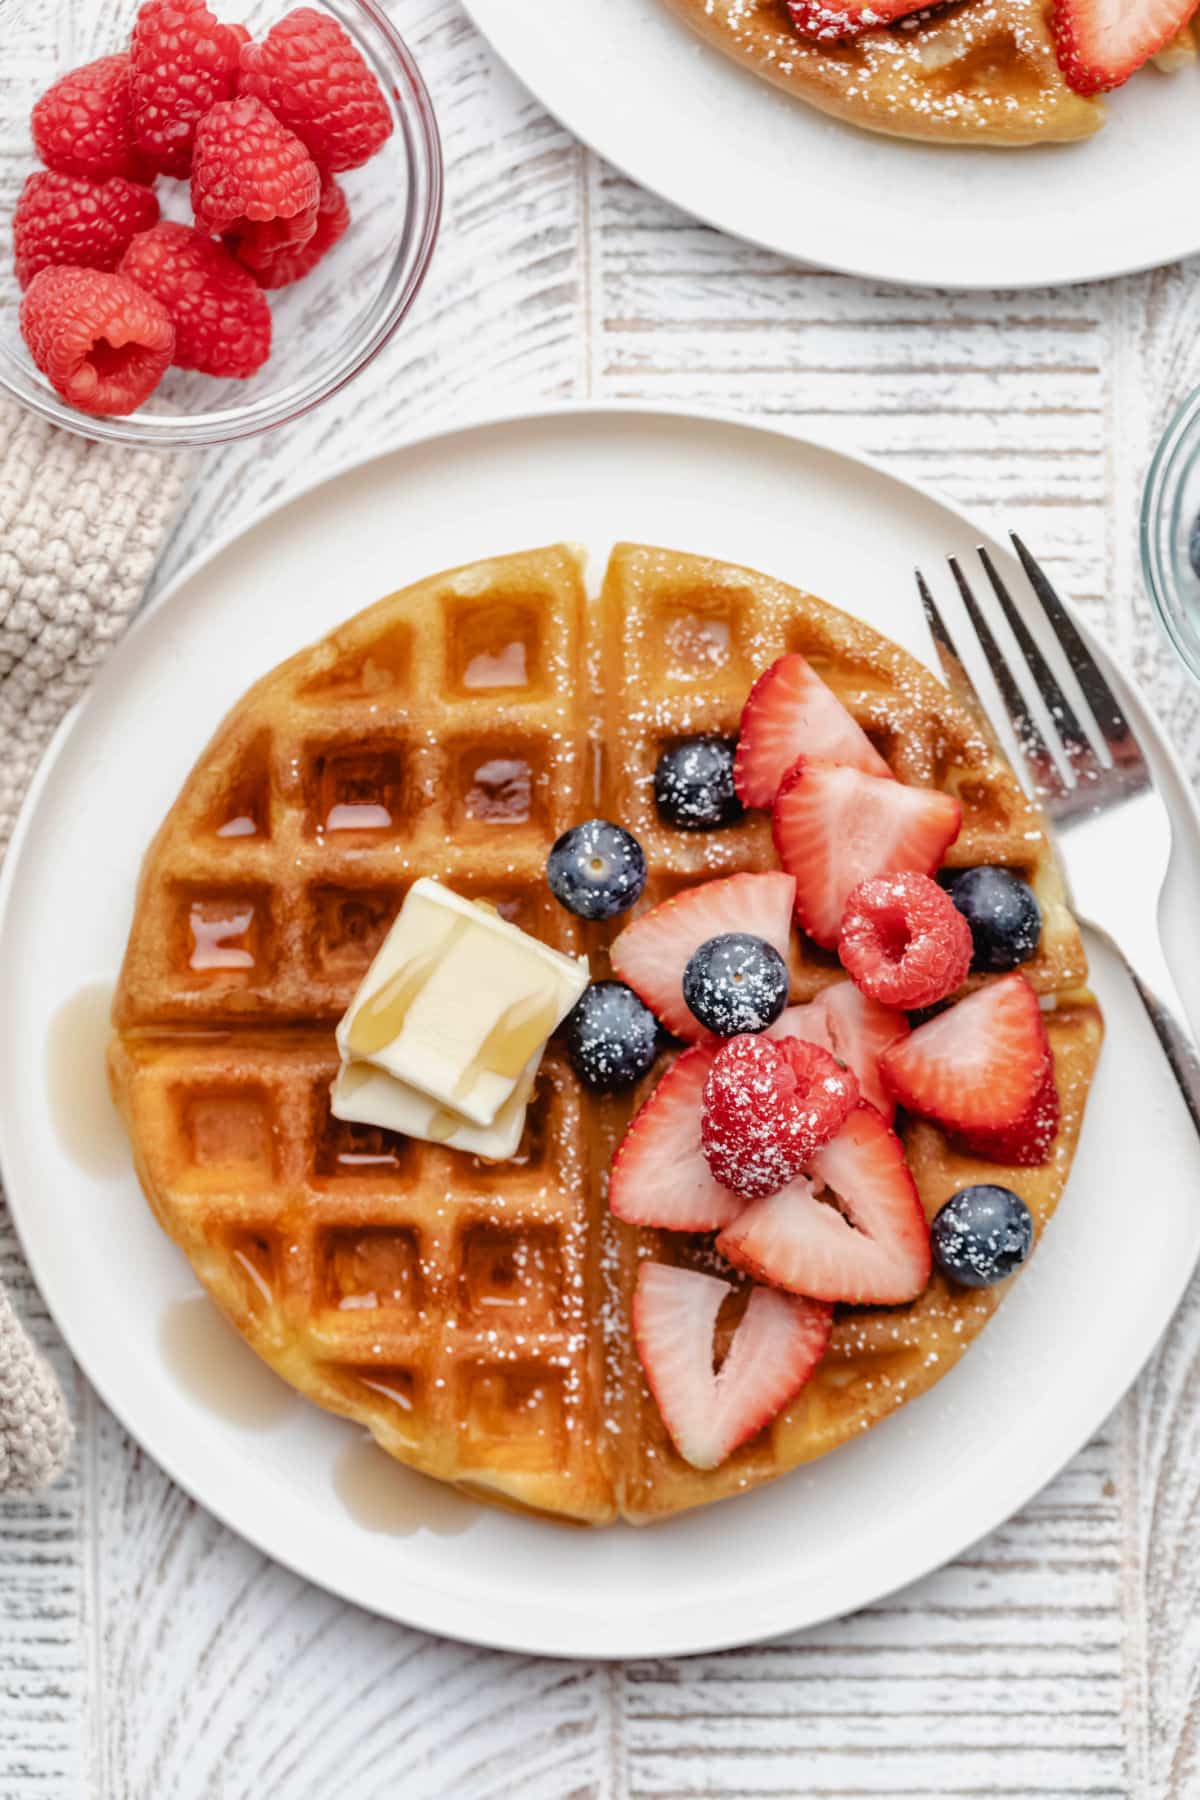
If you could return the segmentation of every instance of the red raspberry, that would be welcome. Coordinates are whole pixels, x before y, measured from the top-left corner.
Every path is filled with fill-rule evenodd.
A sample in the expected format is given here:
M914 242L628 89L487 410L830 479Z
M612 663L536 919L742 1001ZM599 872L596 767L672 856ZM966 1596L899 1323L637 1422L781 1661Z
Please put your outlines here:
M302 139L316 162L333 174L360 166L376 153L393 131L392 118L380 86L344 29L331 17L307 6L289 12L270 30L263 41L242 47L239 92L259 97Z
M250 272L242 268L221 245L194 228L166 221L134 238L120 265L120 272L159 300L169 313L175 329L174 364L220 377L246 378L266 362L270 351L272 321L268 304Z
M27 179L18 200L13 223L15 268L20 285L25 288L42 269L54 265L70 265L114 270L133 236L155 224L160 212L154 192L117 175L99 183L51 171L39 171Z
M932 1005L957 989L968 976L974 944L969 926L946 892L929 876L908 872L863 881L850 893L843 916L838 945L839 958L864 995L892 1008L910 1010Z
M193 209L200 227L219 233L231 231L239 237L246 221L255 224L282 221L293 244L307 241L315 229L321 182L316 166L298 138L281 124L258 99L241 97L215 105L203 119L196 135L191 191Z
M131 40L131 87L135 146L159 172L185 178L191 169L194 140L199 121L215 103L230 98L236 90L239 51L243 42L238 32L218 21L202 0L145 0L138 13Z
M350 222L350 211L344 192L332 177L323 176L321 197L313 235L307 242L296 246L281 244L271 245L258 234L272 231L272 226L249 227L237 238L227 237L228 247L254 274L261 288L275 289L292 283L307 275L345 234Z
M150 395L172 360L175 334L169 316L159 301L121 274L70 267L44 268L30 284L20 308L20 330L35 363L68 402L89 414L130 414Z
M31 128L36 151L49 170L99 180L117 175L138 181L149 173L133 146L129 56L124 53L100 58L62 76L33 105Z
M711 1173L719 1183L748 1198L766 1197L791 1181L808 1165L819 1147L835 1135L859 1099L857 1079L823 1048L791 1038L769 1040L761 1036L741 1035L728 1040L718 1051L704 1086L701 1143Z

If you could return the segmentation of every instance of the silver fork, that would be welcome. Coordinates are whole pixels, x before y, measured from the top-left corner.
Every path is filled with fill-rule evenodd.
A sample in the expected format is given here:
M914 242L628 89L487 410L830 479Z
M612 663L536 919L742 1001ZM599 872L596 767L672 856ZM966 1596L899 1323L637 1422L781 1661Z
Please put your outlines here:
M1054 829L1077 915L1102 932L1124 961L1165 1052L1196 1128L1200 1132L1200 1053L1162 950L1157 910L1173 843L1170 817L1147 760L1118 699L1041 568L1014 533L1012 542L1050 631L1078 685L1083 721L1027 626L987 549L978 550L983 569L1020 649L1024 668L1013 668L1000 648L957 557L947 559L960 596L993 676L1025 761L1031 790ZM987 710L965 668L924 576L916 571L919 593L949 687L987 720ZM1027 698L1029 682L1038 693L1051 725L1048 737Z

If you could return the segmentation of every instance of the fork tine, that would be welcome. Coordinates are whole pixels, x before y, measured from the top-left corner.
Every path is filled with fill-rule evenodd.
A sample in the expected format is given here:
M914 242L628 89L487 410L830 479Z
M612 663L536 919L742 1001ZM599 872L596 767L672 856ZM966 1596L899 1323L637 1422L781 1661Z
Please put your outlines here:
M1101 758L1083 729L1074 710L1036 642L1030 633L986 547L980 545L977 552L991 585L1058 732L1063 749L1072 768L1079 773L1091 770Z
M1035 791L1041 795L1059 796L1068 791L1068 786L1046 742L1036 718L1029 708L1005 658L1001 652L956 557L950 555L948 562L971 623L975 631L1011 722Z
M1137 740L1117 698L1042 569L1016 533L1010 533L1013 545L1054 634L1065 653L1092 715L1098 731L1115 762L1125 767L1145 763Z

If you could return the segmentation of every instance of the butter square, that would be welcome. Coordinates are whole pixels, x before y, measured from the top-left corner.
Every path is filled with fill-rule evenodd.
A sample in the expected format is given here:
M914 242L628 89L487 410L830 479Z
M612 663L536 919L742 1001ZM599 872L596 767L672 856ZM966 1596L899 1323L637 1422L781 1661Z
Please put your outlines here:
M512 1095L488 1127L476 1125L440 1106L435 1100L365 1062L342 1064L331 1089L331 1111L340 1120L378 1126L410 1138L433 1142L492 1161L507 1161L515 1155L521 1140L527 1114L527 1101L543 1054L539 1051L529 1062Z
M489 1127L510 1099L528 1063L580 997L590 977L586 957L570 958L544 945L487 908L464 898L431 878L415 882L336 1034L342 1061L363 1061L478 1126Z

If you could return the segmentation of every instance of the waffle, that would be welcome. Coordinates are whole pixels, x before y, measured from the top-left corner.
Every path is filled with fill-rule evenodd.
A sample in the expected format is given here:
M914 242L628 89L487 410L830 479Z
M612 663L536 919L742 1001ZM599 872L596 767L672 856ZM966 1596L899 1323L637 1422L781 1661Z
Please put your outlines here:
M622 821L642 840L650 870L644 906L704 877L773 864L763 817L715 834L678 834L657 821L649 779L662 746L696 730L734 731L752 676L784 650L803 649L903 779L953 789L965 807L954 863L1003 862L1033 882L1046 918L1042 947L1026 971L1045 998L1065 1121L1051 1166L1028 1172L963 1160L930 1125L907 1128L907 1151L928 1212L972 1178L1002 1181L1024 1194L1040 1227L1052 1213L1069 1169L1101 1033L1080 940L1040 824L999 755L940 685L894 645L818 600L753 572L666 551L619 546L597 601L587 600L578 556L563 546L506 557L434 578L384 600L250 689L206 749L145 857L115 1009L109 1074L149 1202L212 1296L262 1357L317 1403L362 1422L397 1459L489 1499L588 1523L654 1519L758 1484L849 1439L939 1378L982 1326L1003 1290L967 1294L938 1281L910 1308L842 1310L827 1360L790 1410L716 1472L691 1470L671 1448L629 1341L629 1301L639 1259L648 1254L714 1267L711 1242L632 1230L606 1213L607 1166L636 1101L591 1098L553 1046L542 1068L518 1158L500 1166L332 1118L328 1090L338 1060L332 1034L414 878L434 874L604 973L615 925L585 925L553 903L544 879L545 852L561 829L594 811ZM840 975L832 959L796 940L792 998L803 1001Z
M1102 126L1105 114L1099 101L1076 94L1067 85L1059 67L1050 28L1051 0L961 0L837 43L823 44L801 36L791 24L785 0L667 0L667 4L703 38L768 81L847 121L881 132L909 138L1014 147L1087 138ZM1183 33L1158 61L1168 69L1195 55L1191 33Z

